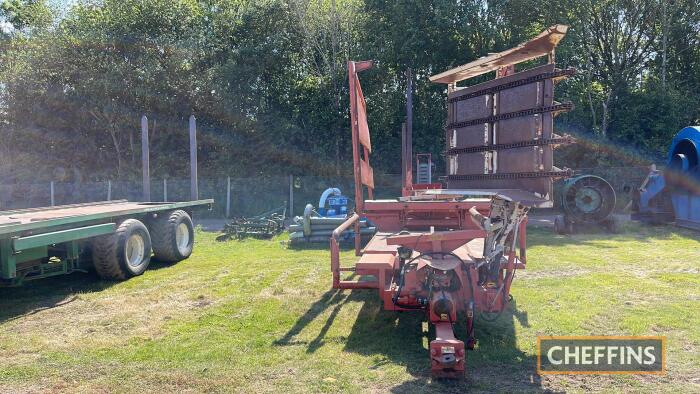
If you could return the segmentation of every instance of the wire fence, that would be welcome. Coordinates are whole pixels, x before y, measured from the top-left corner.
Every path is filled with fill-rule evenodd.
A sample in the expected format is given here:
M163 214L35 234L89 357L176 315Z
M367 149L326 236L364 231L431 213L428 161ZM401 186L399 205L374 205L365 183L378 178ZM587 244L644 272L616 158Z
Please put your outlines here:
M352 177L294 176L272 176L249 178L225 177L209 179L198 179L199 199L211 199L215 201L212 211L198 213L199 217L221 218L256 215L284 205L292 215L301 215L307 202L317 206L320 195L329 187L339 188L347 196L354 196L354 181ZM143 186L140 181L102 181L104 182L10 184L0 185L0 210L7 210L122 199L133 201L144 201ZM622 210L630 200L630 191L639 188L649 171L648 167L609 167L578 169L576 174L588 174L601 176L611 184L617 194L617 209ZM185 201L191 199L190 179L160 179L150 182L150 201ZM375 198L394 198L401 195L401 176L394 174L375 174ZM555 186L555 209L558 202L558 195L560 188Z

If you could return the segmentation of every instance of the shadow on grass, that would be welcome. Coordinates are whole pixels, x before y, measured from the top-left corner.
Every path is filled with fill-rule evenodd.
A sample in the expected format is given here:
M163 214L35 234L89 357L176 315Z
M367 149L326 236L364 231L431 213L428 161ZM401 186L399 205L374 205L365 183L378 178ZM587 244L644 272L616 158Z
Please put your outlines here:
M467 376L462 380L439 380L431 378L429 357L427 345L435 336L431 325L427 332L423 327L426 320L423 312L397 312L385 310L375 291L367 290L358 290L347 292L332 290L324 293L284 336L275 342L276 346L295 345L306 345L308 353L313 353L324 345L324 337L344 305L350 302L364 302L346 341L344 350L368 356L383 356L369 369L376 369L386 364L396 364L404 366L414 379L392 388L392 392L403 393L432 391L439 392L465 392L470 390L532 392L542 392L541 381L536 372L536 357L524 353L518 349L516 343L515 322L528 327L527 312L518 310L516 302L512 302L500 318L494 322L477 321L476 332L479 344L475 351L467 352ZM332 309L330 315L312 341L296 341L295 337L328 309ZM462 316L454 328L456 336L463 339L467 338L466 325Z
M45 310L60 307L76 300L80 294L85 293L100 292L120 282L100 279L93 270L86 272L79 271L68 275L64 275L28 281L19 287L0 288L0 323L15 320L21 317L35 314ZM155 271L172 267L176 263L163 262L153 257L148 268L149 271Z
M80 294L103 291L116 283L114 282L101 280L92 272L87 273L78 272L71 274L41 279L27 282L21 287L0 288L0 324L9 321L15 320L22 317L35 314L45 310L64 306L76 300Z
M335 320L343 305L351 301L355 300L354 293L347 293L337 290L329 290L318 300L313 304L307 312L298 319L293 327L281 338L275 341L274 345L278 346L295 345L307 345L307 353L313 353L323 345L323 339ZM330 315L321 329L313 340L309 341L299 341L294 339L302 330L322 314L329 308L333 308Z

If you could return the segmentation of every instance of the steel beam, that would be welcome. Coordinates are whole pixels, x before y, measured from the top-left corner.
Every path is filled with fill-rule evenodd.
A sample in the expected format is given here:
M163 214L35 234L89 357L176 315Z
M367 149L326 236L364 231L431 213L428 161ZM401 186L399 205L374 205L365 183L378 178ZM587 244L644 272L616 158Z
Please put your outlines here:
M108 223L91 226L81 227L73 229L59 231L12 239L12 244L14 252L19 252L25 250L55 244L102 235L113 233L116 227L115 223Z

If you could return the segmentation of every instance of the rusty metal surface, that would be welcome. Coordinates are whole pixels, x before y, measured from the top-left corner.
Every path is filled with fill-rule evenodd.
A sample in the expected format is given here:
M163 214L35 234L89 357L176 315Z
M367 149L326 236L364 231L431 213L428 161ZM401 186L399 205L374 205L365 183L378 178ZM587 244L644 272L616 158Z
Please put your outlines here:
M413 186L413 164L412 160L413 156L412 145L413 111L413 74L410 68L406 72L406 77L407 81L406 85L406 121L402 127L402 196L410 196Z
M371 150L370 134L366 114L366 105L359 79L358 73L372 67L373 63L370 61L358 61L360 62L348 61L348 75L350 91L350 102L351 124L353 159L354 164L356 199L355 197L356 208L361 211L363 203L363 198L362 185L367 186L370 197L374 188L373 172L369 162L369 154Z
M517 121L532 115L535 116L541 114L566 112L574 108L572 103L558 103L560 104L545 106L540 106L522 109L510 112L503 113L482 118L472 119L447 125L448 129L462 128L470 126L479 126L487 123L491 123L499 121L504 122L511 120Z
M534 38L515 47L502 52L490 55L477 60L430 77L431 82L448 84L471 78L509 66L550 54L554 51L560 40L564 38L568 30L568 26L562 25L553 25Z
M396 255L399 245L388 245L387 240L390 236L394 235L396 233L388 232L377 232L371 239L368 243L363 250L363 254L387 253L392 255Z
M451 198L458 201L465 196L482 196L482 198L489 198L497 195L512 201L517 201L527 206L536 207L546 207L549 201L530 192L519 189L471 189L467 190L451 189L440 189L436 190L425 190L422 194L427 197L437 198L440 197ZM472 197L466 201L479 201Z
M241 217L235 218L230 222L225 224L222 230L222 234L217 237L217 241L226 241L234 239L241 240L249 237L259 239L269 239L285 230L284 222L287 217L287 210L286 205L252 217Z
M499 79L490 82L500 82L499 84L493 85L493 83L489 83L477 85L477 87L481 87L481 89L467 94L462 94L448 99L448 102L451 103L481 96L483 95L496 93L500 91L537 82L543 81L547 79L552 79L557 80L562 78L571 76L575 74L575 69L569 68L570 69L557 70L550 72L545 72L526 78L510 81Z
M373 200L370 187L369 198L365 201L362 188L371 172L368 159L369 149L360 140L359 134L365 130L358 124L358 108L365 109L357 75L357 63L348 62L356 191L356 212L334 231L330 241L333 289L377 289L385 309L397 311L421 311L435 327L437 337L430 342L432 376L461 378L464 371L465 349L475 347L474 318L476 313L502 313L509 302L510 287L517 269L525 269L527 213L531 206L545 206L550 202L553 178L569 174L553 166L552 147L567 140L553 134L552 116L557 112L569 108L553 101L554 80L568 74L555 70L553 49L566 32L566 26L554 26L526 44L436 76L431 80L449 83L448 112L446 135L448 158L448 190L414 190L408 195L404 178L402 197L390 200ZM364 216L383 231L375 235L361 254L356 236L356 254L362 258L352 267L342 267L338 240L341 234L353 226L357 229L360 216ZM456 89L455 81L496 70L497 80L463 89ZM549 54L549 64L516 74L514 63ZM467 332L466 343L455 338L452 327L459 313L465 317ZM480 255L473 254L472 246L480 246ZM350 278L342 280L341 273L352 273ZM405 136L401 154L407 155ZM405 156L403 177L407 174Z
M505 144L504 143L498 144L486 145L470 147L457 148L453 148L445 152L446 155L453 156L462 153L473 153L511 149L549 145L555 146L573 143L575 140L569 136L564 136L562 137L543 139L536 139L528 141L521 141Z
M573 70L559 70L551 63L473 86L454 90L448 95L448 124L446 128L448 161L448 188L511 189L521 189L550 201L553 191L553 179L571 176L568 171L559 171L553 164L553 148L558 145L573 142L570 137L562 138L553 133L553 118L557 113L571 109L572 105L568 103L558 103L553 100L554 79L570 75Z
M481 229L467 229L465 230L458 230L427 232L401 233L390 236L386 240L388 245L411 245L411 249L420 253L437 252L450 252L456 249L474 239L486 237L486 232Z

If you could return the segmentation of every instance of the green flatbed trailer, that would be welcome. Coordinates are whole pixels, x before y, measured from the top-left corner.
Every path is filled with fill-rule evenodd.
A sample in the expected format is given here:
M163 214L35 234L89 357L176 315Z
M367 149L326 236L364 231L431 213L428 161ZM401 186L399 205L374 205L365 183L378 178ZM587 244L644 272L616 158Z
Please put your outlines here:
M211 207L213 199L183 202L131 202L122 200L7 211L0 212L0 287L18 286L26 281L93 269L104 279L124 280L144 272L153 256L162 261L173 263L188 258L192 251L194 236L191 214L194 208L205 206Z

